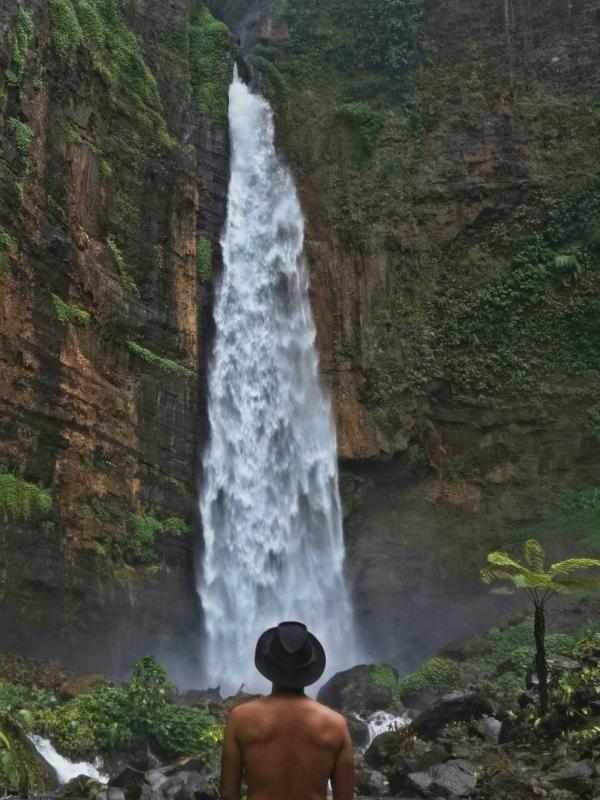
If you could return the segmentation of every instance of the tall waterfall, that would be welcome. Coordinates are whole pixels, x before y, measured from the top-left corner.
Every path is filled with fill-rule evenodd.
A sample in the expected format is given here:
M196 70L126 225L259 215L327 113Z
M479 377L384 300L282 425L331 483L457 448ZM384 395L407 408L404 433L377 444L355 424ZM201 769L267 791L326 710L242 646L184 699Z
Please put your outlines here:
M352 614L343 576L344 553L334 426L330 404L319 385L318 362L303 254L304 221L292 176L276 155L272 111L265 99L250 92L236 75L230 90L230 119L232 163L227 222L222 241L225 269L215 298L216 339L209 384L209 415L211 436L203 462L204 480L200 503L206 544L198 587L207 625L204 653L208 681L231 693L243 683L252 690L265 688L254 667L254 647L263 630L285 620L303 620L323 642L328 656L328 672L352 665L354 646Z

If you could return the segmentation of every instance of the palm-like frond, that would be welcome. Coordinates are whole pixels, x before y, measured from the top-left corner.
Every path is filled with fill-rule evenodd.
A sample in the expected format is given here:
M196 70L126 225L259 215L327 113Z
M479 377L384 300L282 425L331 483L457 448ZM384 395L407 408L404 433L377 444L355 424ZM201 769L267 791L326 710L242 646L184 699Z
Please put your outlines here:
M600 560L587 558L572 558L553 564L550 568L548 574L553 577L560 575L565 575L580 570L590 569L600 567Z
M533 570L539 573L543 573L545 566L545 552L540 542L534 539L530 539L525 543L524 552L525 560L528 566Z
M562 578L558 578L553 582L560 587L559 591L574 591L586 589L590 589L595 590L600 589L600 576L583 576L585 577Z

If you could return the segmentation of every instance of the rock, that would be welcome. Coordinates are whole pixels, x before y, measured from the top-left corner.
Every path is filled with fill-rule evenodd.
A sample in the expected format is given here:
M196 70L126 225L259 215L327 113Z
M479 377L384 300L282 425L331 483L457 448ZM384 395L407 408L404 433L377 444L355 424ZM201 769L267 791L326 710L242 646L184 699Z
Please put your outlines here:
M428 791L432 783L432 779L428 772L420 772L416 773L412 773L407 776L407 783L410 788L416 790L421 793L426 794Z
M188 771L184 770L174 771L172 766L149 771L145 776L141 791L141 800L180 800L217 800L218 796L217 789L217 783L214 777L210 775L205 775L195 771Z
M110 787L100 792L95 795L96 800L125 800L126 796L124 791L120 788L116 787Z
M535 705L538 699L534 692L522 692L518 699L518 704L521 709L525 708L532 705Z
M574 659L562 656L548 656L546 660L550 674L555 676L575 672L581 669L582 664ZM528 689L537 688L539 685L539 680L535 669L531 669L527 674L526 683Z
M378 770L384 768L388 770L392 768L398 768L405 760L398 743L398 738L395 732L389 732L378 735L365 752L364 757L367 764L373 769Z
M485 654L489 650L490 646L485 636L478 634L474 634L457 639L445 645L439 652L440 656L458 661L466 661L477 658Z
M475 768L471 763L463 759L454 759L442 764L435 765L425 772L418 772L410 774L407 779L408 786L430 797L466 797L476 788Z
M455 722L469 721L484 716L493 716L494 708L489 700L477 692L455 692L444 696L418 715L411 725L413 731L419 736L426 738L434 738L442 727Z
M503 723L492 717L485 717L474 723L474 728L478 735L485 741L490 744L498 744Z
M86 775L80 775L72 779L62 786L60 792L62 796L67 797L77 797L75 798L87 797L89 790L90 778Z
M104 675L100 673L92 673L73 677L64 682L60 687L59 692L65 699L72 699L80 695L92 693L96 689L103 686L111 686L112 682Z
M592 778L594 770L592 762L588 760L583 760L578 762L572 762L559 772L547 776L549 783L553 786L559 789L563 789L571 792L578 796L582 796L591 792L592 788Z
M118 787L124 791L126 800L139 800L141 792L141 787L144 780L144 772L128 765L126 765L122 770L109 780L109 786L113 786Z
M361 794L372 797L379 797L388 794L389 786L387 778L381 773L377 771L367 769L356 772L355 779L356 790Z
M386 665L361 665L336 674L325 684L321 688L317 697L318 701L339 711L362 711L372 712L390 709L394 701L393 692L394 686L398 679L398 673L394 668Z
M189 690L176 698L177 702L183 705L192 706L203 706L212 703L222 704L224 698L221 696L220 687L203 690Z
M369 743L370 732L367 723L355 716L350 714L344 714L345 718L347 722L352 742L355 747L366 747Z

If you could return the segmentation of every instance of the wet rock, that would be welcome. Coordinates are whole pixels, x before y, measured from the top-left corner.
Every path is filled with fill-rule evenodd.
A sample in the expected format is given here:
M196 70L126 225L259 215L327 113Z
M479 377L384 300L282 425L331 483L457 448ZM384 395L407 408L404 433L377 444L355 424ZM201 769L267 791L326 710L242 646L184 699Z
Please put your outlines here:
M364 757L367 764L373 769L379 770L383 768L387 770L403 766L406 760L400 749L398 742L398 738L395 732L390 732L381 734L377 736L366 751Z
M126 795L123 789L116 787L109 787L109 788L100 792L95 795L96 800L126 800Z
M418 715L411 725L413 731L419 736L425 738L434 738L441 729L450 723L470 721L485 716L493 716L494 708L490 701L482 695L476 692L455 692L446 695Z
M381 773L377 771L368 769L362 770L356 772L355 779L356 790L361 794L372 797L379 797L388 794L389 786L387 778Z
M503 723L492 717L485 717L474 723L474 728L477 734L485 741L490 744L498 744Z
M373 712L383 709L389 709L393 702L393 689L398 677L397 671L392 667L385 665L361 665L336 674L325 684L321 688L317 697L318 701L330 707L340 711L364 711ZM381 680L381 675L385 676L386 680Z
M128 765L123 768L113 777L109 781L109 786L113 786L118 787L124 791L126 800L139 800L142 784L144 780L144 772Z
M72 699L80 695L92 693L96 689L100 687L111 686L112 682L104 675L100 673L92 673L73 677L64 682L60 687L59 692L65 699Z
M141 791L141 800L180 800L217 800L218 796L217 789L217 782L213 776L203 774L194 771L178 770L173 766L149 771L145 776Z
M578 796L582 796L591 792L592 788L592 778L594 771L592 762L588 760L583 760L578 762L572 762L559 772L548 776L548 782L553 786L559 789L563 789L571 792Z
M87 797L89 790L90 778L86 775L80 775L72 779L62 786L60 792L63 797L75 798L80 797Z
M466 797L476 788L475 768L471 763L463 759L454 759L433 767L426 772L414 773L408 776L408 782L411 787L431 797Z
M369 743L370 734L368 724L356 716L350 714L344 714L353 744L356 747L366 747Z

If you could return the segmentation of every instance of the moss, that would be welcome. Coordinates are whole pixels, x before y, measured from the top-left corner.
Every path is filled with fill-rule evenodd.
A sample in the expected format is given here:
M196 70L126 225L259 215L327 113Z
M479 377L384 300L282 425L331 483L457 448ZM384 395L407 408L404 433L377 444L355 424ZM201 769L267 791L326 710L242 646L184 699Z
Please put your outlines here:
M132 353L148 363L158 367L159 369L167 374L176 375L186 378L191 378L195 376L194 371L173 360L159 356L148 349L131 340L127 340L127 346Z
M233 54L227 27L213 17L206 6L197 6L191 18L189 29L189 58L192 89L199 113L208 115L217 122L225 124L227 120L228 93L233 63Z
M460 686L461 676L460 671L456 663L448 659L435 657L428 660L413 672L399 681L397 688L397 696L402 702L406 703L416 696L426 691L430 691L437 694L441 694L452 690Z
M25 8L20 8L18 13L16 29L9 37L10 59L6 75L7 82L9 86L19 86L22 82L26 67L30 43L34 33L34 27L33 20L30 13Z
M189 525L180 517L173 516L168 518L165 522L163 528L164 532L176 536L181 536L189 534L192 530L190 525Z
M11 116L8 121L9 129L15 141L19 153L23 158L27 158L30 152L34 135L32 130L29 126L18 119Z
M393 689L397 687L397 679L394 670L388 665L377 664L372 667L371 672L371 681L378 686L384 686Z
M28 482L19 476L4 470L0 470L0 511L6 520L17 521L29 520L36 511L42 514L46 514L50 511L53 502L50 490L40 484Z
M77 57L77 52L83 38L82 31L71 0L49 0L49 7L53 47L61 64L68 69L74 69Z
M0 225L0 273L8 267L9 261L8 250L14 246L14 238Z
M74 324L84 326L90 325L91 317L90 313L84 310L71 306L56 294L52 294L52 299L56 315L59 320L62 324Z
M116 264L120 282L125 291L139 297L139 290L135 281L127 269L124 257L114 237L110 234L105 241L111 253Z
M207 284L211 282L213 278L213 251L211 242L206 236L202 236L198 239L197 248L197 270L199 279L202 284Z

